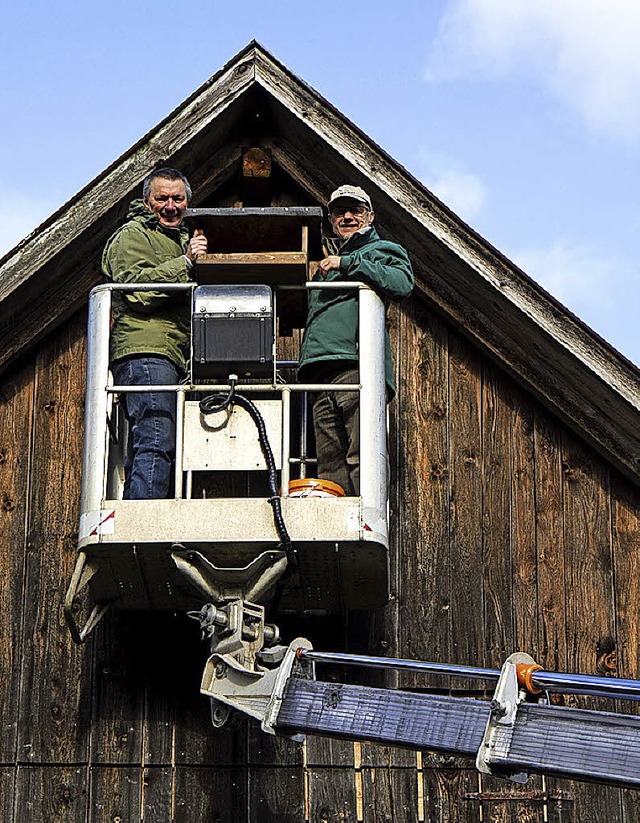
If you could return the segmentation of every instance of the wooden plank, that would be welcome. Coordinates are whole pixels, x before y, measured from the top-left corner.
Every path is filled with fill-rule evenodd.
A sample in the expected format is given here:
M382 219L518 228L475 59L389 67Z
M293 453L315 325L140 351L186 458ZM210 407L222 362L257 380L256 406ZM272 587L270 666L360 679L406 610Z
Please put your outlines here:
M361 771L362 793L362 820L368 823L395 823L401 821L408 823L425 819L420 813L423 811L418 792L418 776L415 768L366 768Z
M292 740L286 737L276 737L264 732L257 721L249 721L248 726L248 746L247 765L254 766L271 766L280 768L287 766L301 766L303 762L303 744Z
M491 668L500 668L505 660L514 650L513 603L512 583L513 571L511 552L511 485L512 479L511 434L512 422L510 407L509 386L503 375L486 364L483 369L483 486L482 519L484 578L484 626L487 654L483 664Z
M425 821L437 821L441 823L476 823L480 820L478 803L475 797L478 786L478 776L476 770L454 768L448 769L435 769L429 768L424 770L422 774L425 811Z
M530 653L536 660L539 652L538 637L538 609L536 527L534 413L534 403L513 385L511 396L512 503L511 524L511 542L513 582L514 630L515 634L513 651L519 650Z
M147 648L144 666L147 698L144 751L145 765L163 765L169 763L185 764L196 763L202 766L231 766L246 762L246 718L240 718L221 729L214 729L211 722L210 700L200 693L200 682L208 654L208 644L200 639L199 625L184 614L157 613L149 618L151 629L147 634Z
M33 465L30 491L24 632L20 653L22 660L18 751L21 759L30 762L86 762L88 751L91 647L80 649L73 646L61 609L65 591L75 563L79 498L83 412L85 341L84 337L85 317L78 316L42 347L37 357L33 429Z
M610 658L613 673L618 677L636 679L640 678L640 624L638 606L640 602L640 493L617 475L613 475L611 484L613 512L612 525L616 607L617 637L618 641L616 650ZM640 708L636 701L625 701L619 709L627 713L637 713Z
M305 762L309 767L320 768L327 766L340 767L353 767L354 759L354 753L353 742L335 739L318 735L310 735L306 741L306 747Z
M247 821L247 811L249 803L247 770L245 766L240 764L235 768L203 768L196 765L180 766L175 771L174 809L172 823L193 823L197 821Z
M142 816L141 823L166 823L172 819L173 809L173 771L171 767L149 767L142 770Z
M563 437L564 518L566 609L569 671L590 674L598 673L598 662L603 645L615 644L615 622L613 597L613 578L609 470L596 455L566 432ZM621 815L621 789L577 783L574 789L574 814L578 820L587 819L596 823L614 820ZM599 701L578 697L567 697L566 703L611 711L611 702L604 699Z
M403 406L399 422L399 440L396 466L404 468L398 472L400 483L397 512L400 520L399 532L398 618L399 646L405 658L447 663L451 658L451 570L449 564L449 420L448 329L434 314L417 302L409 306L403 328L402 347L403 367L398 376ZM401 688L448 687L448 679L402 674L399 679Z
M91 793L89 811L87 818L87 823L102 823L106 821L120 821L128 823L142 819L142 769L138 767L114 767L100 766L91 768L90 777Z
M258 282L270 285L305 285L307 272L307 255L301 252L284 252L270 253L207 254L199 257L197 267L197 279L200 284L214 284L222 282L234 284L251 284Z
M356 745L360 745L360 752L359 759L362 765L372 769L380 768L384 769L401 767L412 768L416 767L417 752L411 748L403 748L391 746L384 746L377 744L364 742Z
M565 568L561 438L558 426L545 414L537 412L534 423L535 461L536 543L538 570L539 633L540 641L537 660L546 669L566 672L568 663L566 618L565 613Z
M451 335L449 339L449 398L450 420L451 524L450 573L456 584L451 591L451 610L452 632L451 662L483 667L485 663L485 647L482 536L482 485L481 364L476 351L460 337ZM470 688L473 681L464 681L460 686L465 689Z
M12 823L14 807L14 787L16 776L16 768L9 766L0 766L0 811L1 819L7 823Z
M249 773L250 789L248 801L247 820L251 823L270 823L275 820L282 820L303 821L305 816L305 780L302 768L276 767L278 768L252 768Z
M24 526L27 515L27 495L31 447L31 425L33 410L33 366L28 366L7 375L0 392L0 547L0 604L0 657L4 674L0 679L0 727L3 732L0 736L0 762L14 762L17 758L16 745L17 741L22 613L22 604L24 592L24 569L26 552Z
M22 766L17 768L14 823L26 822L31 823L87 823L88 819L89 788L87 780L87 767L65 766L58 764L54 766Z
M142 762L143 723L145 699L144 652L146 638L137 631L140 621L129 614L111 612L104 620L101 630L96 634L94 647L95 657L93 676L93 696L91 738L91 763L116 765Z
M337 768L327 769L314 768L308 770L308 790L309 794L308 811L308 819L312 821L326 821L326 823L354 823L358 820L357 810L356 787L354 772L350 769Z
M565 577L567 597L567 622L569 657L569 671L598 674L598 661L601 646L615 638L615 622L613 599L613 578L609 471L595 455L566 433L563 439L565 566Z

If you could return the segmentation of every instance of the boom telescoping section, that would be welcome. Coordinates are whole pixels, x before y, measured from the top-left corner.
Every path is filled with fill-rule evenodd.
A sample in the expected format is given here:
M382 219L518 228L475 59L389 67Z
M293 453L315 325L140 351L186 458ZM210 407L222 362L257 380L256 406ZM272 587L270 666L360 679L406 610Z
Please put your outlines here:
M385 308L377 294L361 282L317 283L310 280L321 254L321 208L302 207L271 209L192 209L188 220L207 234L211 253L197 261L194 284L103 284L92 290L89 303L86 401L78 562L66 597L65 612L74 638L81 643L107 608L187 610L237 597L264 603L272 597L279 579L278 605L284 609L332 612L380 606L388 600L388 526L385 387L384 374ZM140 388L114 385L109 366L109 343L112 302L115 291L188 292L193 312L191 370L184 384L154 387L176 396L175 493L170 499L123 500L124 462L129 432L119 398ZM361 446L360 463L361 488L359 497L317 496L291 491L291 482L316 475L310 414L311 398L323 385L297 383L292 331L304 325L308 288L356 289L359 303L359 384L342 385L341 391L359 393ZM250 400L260 413L277 472L279 504L295 556L295 571L274 521L264 453L255 422L245 408L235 403L212 415L201 412L201 399L233 390ZM88 584L94 610L83 627L76 624L74 598Z

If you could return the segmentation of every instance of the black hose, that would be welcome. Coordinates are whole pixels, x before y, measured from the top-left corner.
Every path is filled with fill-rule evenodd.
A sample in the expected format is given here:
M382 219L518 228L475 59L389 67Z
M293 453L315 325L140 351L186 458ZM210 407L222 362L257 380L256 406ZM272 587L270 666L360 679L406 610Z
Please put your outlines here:
M295 567L296 553L287 530L282 513L281 500L277 486L277 473L274 456L269 442L263 417L258 409L250 399L235 392L235 380L230 379L230 390L227 395L217 394L204 397L200 402L200 411L205 415L218 412L236 404L245 409L252 418L257 427L259 440L268 471L268 480L270 496L268 501L272 507L275 526L288 562L286 576L288 577Z

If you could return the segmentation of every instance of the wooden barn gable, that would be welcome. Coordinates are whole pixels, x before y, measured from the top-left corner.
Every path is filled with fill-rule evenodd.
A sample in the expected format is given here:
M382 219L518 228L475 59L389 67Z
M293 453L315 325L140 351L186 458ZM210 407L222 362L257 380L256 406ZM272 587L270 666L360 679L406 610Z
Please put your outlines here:
M390 312L399 393L390 408L392 600L383 610L315 621L313 616L284 616L284 639L307 633L316 647L496 668L514 649L528 651L546 668L640 678L640 371L477 234L322 97L253 41L146 136L0 260L0 605L0 819L13 823L260 821L561 821L576 823L631 823L640 819L637 792L536 777L524 788L479 776L468 759L311 737L304 746L266 735L247 721L213 732L207 700L197 693L206 650L192 621L174 614L110 613L82 649L71 644L61 607L76 559L86 352L86 304L90 288L101 280L100 259L105 240L120 225L147 172L165 164L184 170L194 188L193 206L323 205L338 183L361 184L372 196L380 232L408 248L418 280L414 295ZM273 166L269 193L241 174L246 151L264 148ZM400 674L374 680L395 687L461 691L466 684ZM569 705L607 706L569 695Z
M601 452L631 478L640 479L640 371L476 233L336 109L254 41L243 50L169 116L0 261L0 332L6 343L0 356L0 368L79 307L100 277L100 256L105 240L122 221L128 203L151 168L169 164L185 171L194 188L194 205L206 204L238 170L243 149L257 144L270 149L274 162L301 187L301 197L322 205L340 180L366 186L373 199L379 227L409 250L416 269L418 293Z

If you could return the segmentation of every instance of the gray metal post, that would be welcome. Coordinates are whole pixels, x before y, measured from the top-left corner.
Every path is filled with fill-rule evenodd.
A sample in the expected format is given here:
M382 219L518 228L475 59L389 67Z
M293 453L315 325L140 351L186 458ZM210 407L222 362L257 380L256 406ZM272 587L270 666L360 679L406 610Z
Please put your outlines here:
M386 435L385 360L385 310L381 299L369 288L361 286L359 290L359 363L361 388L360 397L360 492L364 509L371 508L379 511L382 518L386 519L387 496L386 479Z
M109 343L111 304L111 288L105 285L95 288L90 295L88 313L87 358L87 368L84 435L82 471L81 512L99 511L105 492L106 465L108 436L107 420L109 397L107 390L109 375Z
M291 393L288 387L284 387L281 392L282 410L282 438L281 451L282 455L281 460L281 494L284 498L289 496L290 466L290 454L291 446L290 442L291 408Z

